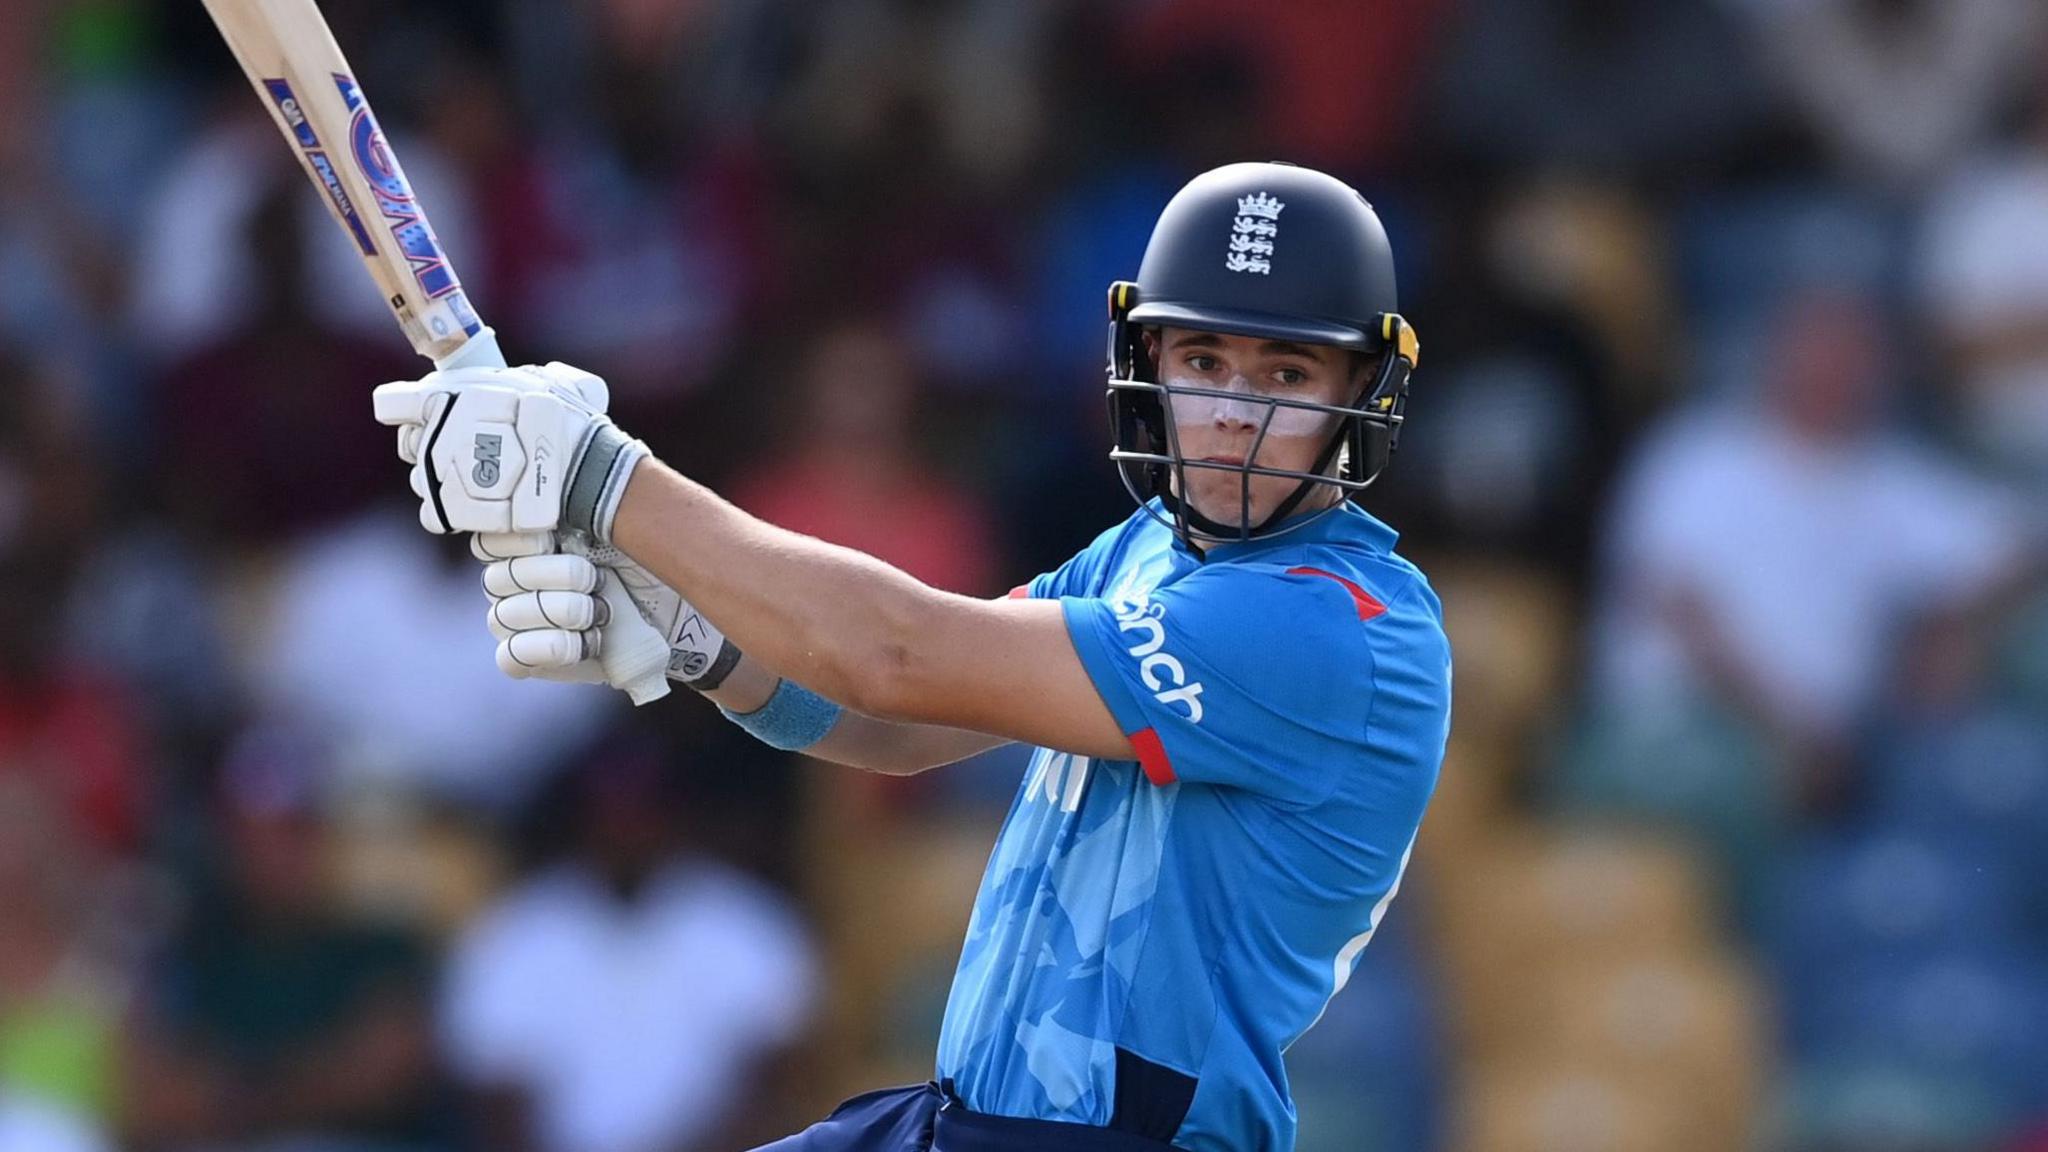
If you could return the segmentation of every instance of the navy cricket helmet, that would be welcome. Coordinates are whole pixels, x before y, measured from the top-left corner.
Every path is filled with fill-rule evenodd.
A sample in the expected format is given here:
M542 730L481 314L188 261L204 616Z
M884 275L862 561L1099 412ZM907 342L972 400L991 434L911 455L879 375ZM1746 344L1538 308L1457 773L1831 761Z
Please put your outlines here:
M1112 283L1107 397L1114 444L1110 455L1133 497L1145 508L1157 496L1181 538L1244 539L1279 534L1308 520L1282 525L1314 487L1328 484L1349 498L1378 478L1396 446L1419 341L1398 311L1392 248L1376 213L1358 191L1330 175L1284 163L1238 163L1212 170L1191 180L1164 208L1152 233L1136 280ZM1349 402L1338 406L1274 396L1255 399L1266 407L1253 448L1242 465L1183 458L1170 412L1174 396L1243 399L1232 393L1161 383L1143 334L1161 326L1337 347L1356 353L1369 369ZM1311 410L1334 417L1334 431L1309 472L1256 465L1257 451L1280 408ZM1175 495L1192 467L1239 472L1244 515L1234 527L1205 517ZM1296 489L1260 524L1249 524L1250 484L1254 474L1298 479Z

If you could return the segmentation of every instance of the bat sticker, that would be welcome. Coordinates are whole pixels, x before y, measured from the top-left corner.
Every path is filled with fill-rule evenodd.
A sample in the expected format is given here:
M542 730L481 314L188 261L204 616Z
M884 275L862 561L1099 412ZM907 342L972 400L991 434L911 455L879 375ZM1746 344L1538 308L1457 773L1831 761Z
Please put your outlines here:
M356 163L371 184L381 212L427 299L437 300L460 291L460 285L433 232L418 207L410 184L388 145L385 135L354 80L338 73L332 77L352 115L350 147Z
M335 170L333 164L287 81L282 79L265 79L262 84L276 104L299 146L364 256L376 257L377 250Z

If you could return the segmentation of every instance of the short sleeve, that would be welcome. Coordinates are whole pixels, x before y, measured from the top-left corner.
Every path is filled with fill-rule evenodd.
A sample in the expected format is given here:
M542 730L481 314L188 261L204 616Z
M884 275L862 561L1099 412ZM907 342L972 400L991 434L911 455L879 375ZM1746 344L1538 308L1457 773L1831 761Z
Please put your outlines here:
M1062 603L1072 641L1098 691L1137 751L1146 775L1157 785L1180 781L1241 788L1290 805L1309 806L1325 800L1366 753L1365 735L1373 692L1373 655L1365 630L1386 610L1380 600L1351 580L1314 568L1217 568L1134 598L1063 597Z
M1010 590L1008 599L1056 599L1061 593L1056 590L1066 583L1067 570L1075 561L1071 559L1055 571L1038 575L1029 581Z

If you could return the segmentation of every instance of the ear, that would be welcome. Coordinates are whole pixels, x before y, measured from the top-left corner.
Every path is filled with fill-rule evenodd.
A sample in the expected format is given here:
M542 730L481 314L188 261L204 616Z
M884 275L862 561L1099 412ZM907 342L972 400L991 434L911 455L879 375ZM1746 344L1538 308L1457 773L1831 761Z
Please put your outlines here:
M1161 328L1154 325L1140 329L1141 345L1146 363L1144 367L1147 375L1154 379L1158 378L1163 360L1164 338Z
M1350 372L1344 403L1350 406L1355 406L1363 402L1367 391L1376 382L1379 369L1379 357L1373 354L1354 350L1347 353Z

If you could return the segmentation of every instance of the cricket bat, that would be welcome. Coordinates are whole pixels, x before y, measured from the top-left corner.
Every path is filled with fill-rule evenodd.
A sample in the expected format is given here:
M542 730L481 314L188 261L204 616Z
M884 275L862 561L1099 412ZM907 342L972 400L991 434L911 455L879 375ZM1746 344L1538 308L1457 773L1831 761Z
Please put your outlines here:
M477 315L382 129L315 0L204 0L207 10L336 222L342 227L414 350L441 369L506 366L494 332ZM668 648L664 638L648 634L642 643L613 645L609 634L600 656L609 680L625 685L636 704L667 693ZM608 579L603 592L614 613L637 611L617 579Z

